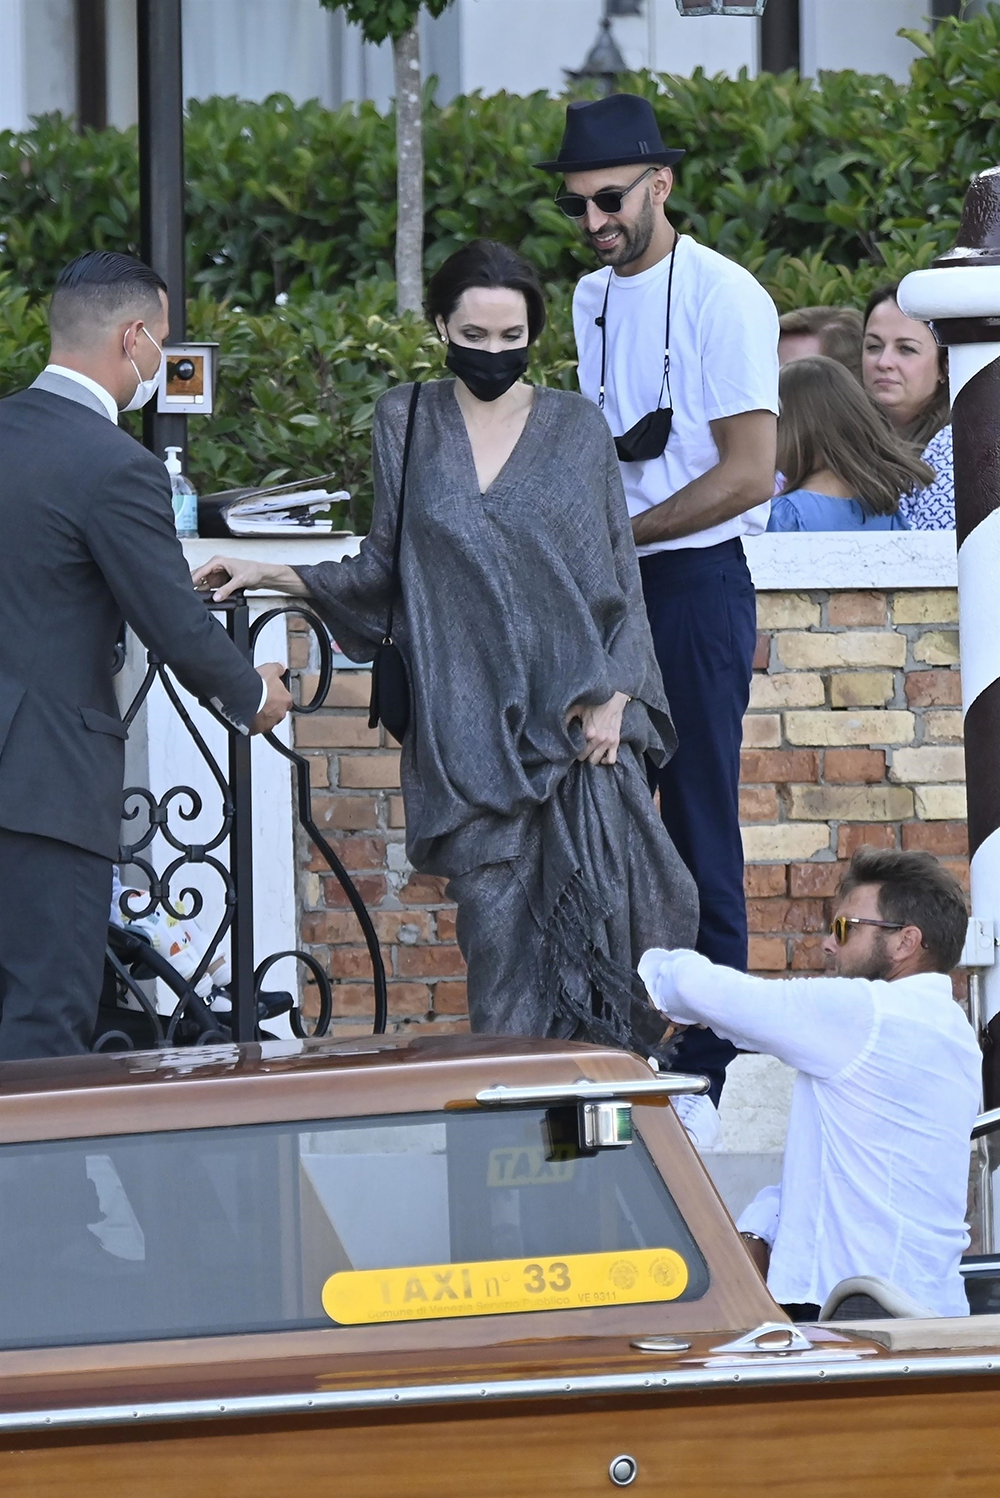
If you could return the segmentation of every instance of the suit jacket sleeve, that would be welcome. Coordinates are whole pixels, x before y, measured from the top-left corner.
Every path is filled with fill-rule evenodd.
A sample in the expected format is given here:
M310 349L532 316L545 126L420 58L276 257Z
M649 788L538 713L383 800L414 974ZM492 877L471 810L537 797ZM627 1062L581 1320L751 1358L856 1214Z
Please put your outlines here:
M390 391L377 402L373 426L373 460L374 502L371 527L356 556L295 568L342 652L359 663L371 660L374 648L384 636L392 591L392 564L407 407L412 384ZM397 601L394 635L405 643L407 635L404 601Z
M140 458L122 463L101 479L85 520L85 541L128 623L146 646L167 663L182 684L198 698L212 702L229 721L246 730L259 709L262 678L244 658L192 588L190 573L174 529L169 480Z

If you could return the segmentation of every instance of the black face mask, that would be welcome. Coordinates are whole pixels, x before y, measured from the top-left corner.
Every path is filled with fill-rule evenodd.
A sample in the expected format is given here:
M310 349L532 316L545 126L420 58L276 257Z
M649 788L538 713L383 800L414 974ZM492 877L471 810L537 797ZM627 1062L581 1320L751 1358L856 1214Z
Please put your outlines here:
M617 455L621 462L644 462L661 456L666 448L671 430L673 411L668 407L661 407L641 417L624 435L614 439Z
M466 385L474 397L484 402L492 402L502 396L526 372L529 361L529 349L525 347L511 348L495 353L449 341L446 365Z

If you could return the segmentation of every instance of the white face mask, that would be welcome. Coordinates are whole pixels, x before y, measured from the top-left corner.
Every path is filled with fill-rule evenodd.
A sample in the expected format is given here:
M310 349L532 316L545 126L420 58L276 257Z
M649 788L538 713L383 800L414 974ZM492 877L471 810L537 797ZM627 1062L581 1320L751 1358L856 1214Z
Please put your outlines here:
M150 379L143 379L137 365L125 348L123 338L123 349L135 372L138 384L132 397L124 407L120 408L123 413L137 410L146 405L156 392L158 387L163 358L163 351L159 344L155 341L144 327L142 331L157 350L161 357L161 362L155 374Z

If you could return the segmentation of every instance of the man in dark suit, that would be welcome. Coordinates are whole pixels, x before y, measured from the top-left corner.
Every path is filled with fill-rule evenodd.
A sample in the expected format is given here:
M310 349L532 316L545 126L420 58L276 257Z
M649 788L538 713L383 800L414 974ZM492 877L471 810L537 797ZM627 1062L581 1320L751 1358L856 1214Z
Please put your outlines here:
M153 395L168 327L167 287L151 268L125 255L95 252L80 257L60 274L51 303L51 361L32 386L0 403L0 1060L75 1054L89 1048L97 1012L122 802L125 731L116 702L111 664L123 618L195 696L212 702L237 731L263 733L277 724L291 705L279 663L250 667L195 593L174 527L169 480L163 463L117 427L118 411L136 409Z

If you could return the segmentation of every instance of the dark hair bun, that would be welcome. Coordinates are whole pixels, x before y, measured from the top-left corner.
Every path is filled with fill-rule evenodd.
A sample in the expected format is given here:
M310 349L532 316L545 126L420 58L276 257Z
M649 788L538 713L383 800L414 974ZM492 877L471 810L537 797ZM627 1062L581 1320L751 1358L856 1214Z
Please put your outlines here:
M502 288L521 293L527 303L528 343L534 342L544 328L546 317L544 297L537 272L532 264L512 248L493 240L476 240L456 251L443 264L429 281L424 312L433 325L439 317L447 323L465 292L473 288Z

